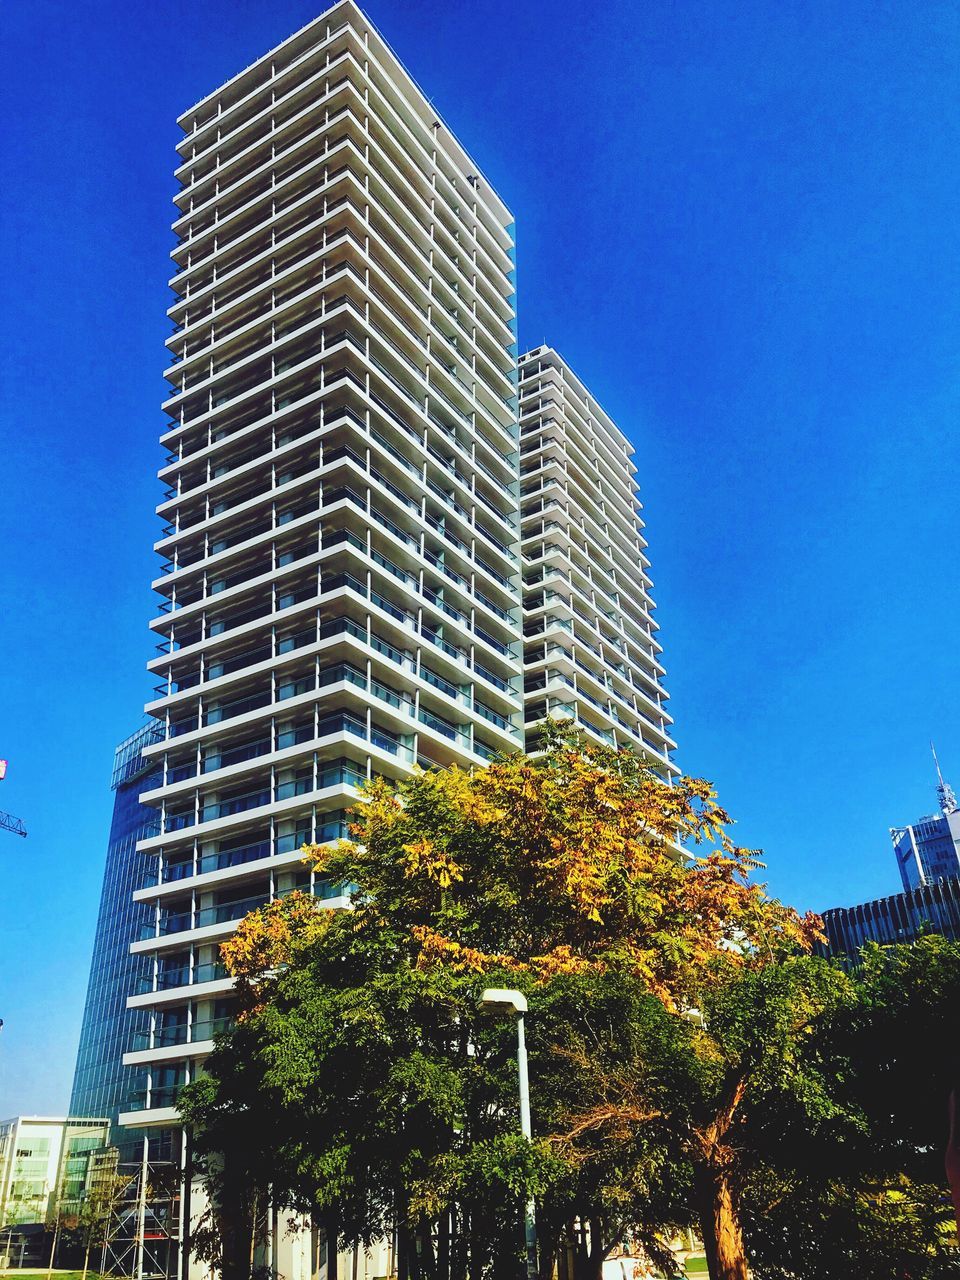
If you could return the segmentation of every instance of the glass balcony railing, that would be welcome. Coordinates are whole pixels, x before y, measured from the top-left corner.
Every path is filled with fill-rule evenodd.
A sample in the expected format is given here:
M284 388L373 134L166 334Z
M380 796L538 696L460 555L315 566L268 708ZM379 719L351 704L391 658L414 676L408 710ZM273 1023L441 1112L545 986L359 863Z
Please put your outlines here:
M207 963L190 965L189 960L175 966L159 968L155 977L150 974L142 974L138 980L137 989L140 994L155 990L162 991L224 979L228 976L225 965L219 960Z
M162 912L157 926L157 931L162 937L191 928L191 913L189 909ZM153 926L144 926L145 936L149 937L154 935Z
M193 980L194 984L223 980L229 976L226 967L221 960L195 965L193 971Z
M201 873L226 869L270 856L270 840L263 840L240 847L204 855L200 860L199 867Z
M190 968L188 964L180 967L160 970L155 977L149 974L140 975L137 986L138 993L144 993L155 990L161 991L171 989L185 985L190 982Z
M200 822L206 822L252 809L261 807L270 803L271 796L270 787L257 789L210 803L204 805L200 811Z
M147 1109L171 1108L175 1106L177 1097L182 1085L175 1085L156 1088L149 1091L145 1089L133 1091L128 1097L127 1109L131 1111L141 1111Z
M501 715L495 712L484 704L475 699L473 705L473 710L498 727L504 729L509 729L509 722Z
M196 922L195 927L200 928L237 920L269 902L269 894L262 893L240 899L215 904L197 911L195 918Z
M130 1051L141 1051L149 1049L165 1048L211 1040L217 1035L230 1030L234 1023L233 1017L224 1016L217 1018L179 1022L168 1025L136 1031L131 1038Z

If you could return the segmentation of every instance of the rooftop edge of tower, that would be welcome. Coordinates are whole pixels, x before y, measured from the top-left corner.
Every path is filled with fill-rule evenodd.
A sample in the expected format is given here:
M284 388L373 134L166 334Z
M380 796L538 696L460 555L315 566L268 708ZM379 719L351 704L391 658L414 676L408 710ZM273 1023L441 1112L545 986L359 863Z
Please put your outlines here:
M202 97L178 116L177 122L186 135L191 132L192 117L207 104L235 88L240 88L245 79L252 78L257 70L281 53L292 53L302 46L302 54L306 54L312 46L311 38L319 27L330 24L332 16L342 14L346 20L343 25L352 25L372 38L395 66L407 87L413 91L414 102L422 121L429 130L438 121L445 135L443 142L444 150L465 178L474 175L482 180L485 202L507 226L513 223L513 214L466 149L433 106L425 92L375 25L354 0L338 0L334 4L233 76Z
M547 344L542 344L521 354L518 363L520 367L529 360L535 358L549 361L562 370L566 379L572 384L607 430L623 445L629 459L635 452L635 447L629 438L603 407L562 354L555 348Z

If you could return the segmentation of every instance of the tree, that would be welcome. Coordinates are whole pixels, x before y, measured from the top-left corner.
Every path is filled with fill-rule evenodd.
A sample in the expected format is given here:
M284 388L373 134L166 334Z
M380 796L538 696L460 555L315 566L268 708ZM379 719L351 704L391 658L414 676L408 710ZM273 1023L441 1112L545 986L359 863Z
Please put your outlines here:
M853 1274L866 1280L941 1280L960 1275L955 1233L950 1229L949 1207L942 1187L913 1183L905 1177L877 1177L864 1168L850 1168L846 1161L842 1172L825 1165L815 1175L766 1165L759 1168L744 1193L746 1230L754 1280L844 1280Z
M272 1182L267 1171L271 1147L258 1125L265 1121L257 1099L247 1096L248 1077L244 1069L242 1036L239 1031L230 1050L222 1043L211 1056L209 1069L182 1092L180 1107L195 1173L204 1181L207 1202L191 1233L191 1252L218 1272L222 1280L249 1280L255 1273L256 1247L263 1240Z
M194 1125L199 1156L213 1172L213 1199L221 1219L250 1226L249 1197L269 1187L278 1202L311 1214L332 1242L369 1243L399 1225L401 1274L413 1277L457 1267L457 1254L468 1251L475 1264L482 1252L491 1268L498 1259L497 1240L512 1241L502 1200L521 1202L507 1184L525 1187L529 1154L504 1117L488 1113L507 1092L508 1053L499 1051L503 1029L479 1026L475 993L467 995L468 979L419 972L405 963L390 929L353 931L346 915L330 919L330 932L297 954L271 982L268 1000L262 987L256 991L257 1006L214 1053L207 1077L185 1098L185 1113ZM238 1243L222 1255L232 1274L243 1272L243 1250ZM463 1178L460 1158L471 1161L471 1194L453 1199ZM464 1151L468 1121L471 1139L469 1153ZM242 1126L244 1148L236 1141ZM483 1188L495 1184L502 1195Z
M857 1068L857 1081L863 1107L882 1142L879 1150L888 1169L902 1171L919 1183L942 1183L949 1126L949 1100L960 1079L960 1045L951 1025L952 1012L960 1002L960 944L931 933L912 944L887 947L870 944L862 951L862 962L855 975L860 997L855 1010L835 1028Z
M676 1178L681 1168L687 1171L686 1195L700 1229L712 1277L747 1277L748 1239L744 1237L743 1212L750 1207L747 1192L762 1182L773 1154L789 1169L801 1155L793 1140L802 1131L808 1146L814 1133L822 1148L859 1124L862 1116L843 1091L843 1064L818 1030L825 1020L853 999L851 980L828 962L801 954L754 967L720 960L704 983L695 1021L676 1018L656 1006L645 1008L642 1031L622 1059L592 1052L584 1056L581 1075L593 1081L592 1092L584 1091L587 1105L570 1113L568 1130L580 1138L588 1131L609 1161L617 1162L619 1148L634 1139L633 1125L655 1126ZM643 1221L642 1205L633 1205L632 1212Z
M108 1238L112 1221L133 1179L119 1172L117 1148L107 1147L91 1153L87 1185L77 1199L59 1203L55 1223L55 1232L77 1257L83 1249L82 1280L86 1280L89 1270L91 1251L104 1245Z
M960 1005L960 945L932 935L912 945L865 948L863 962L850 973L844 995L812 1022L802 1048L801 1079L815 1061L824 1087L811 1115L806 1093L776 1092L767 1101L754 1137L757 1159L744 1188L745 1224L753 1274L760 1280L833 1280L855 1271L869 1280L935 1280L960 1272L955 1226L942 1170L948 1127L948 1099L956 1068L956 1043L949 1026L949 1011Z
M736 1179L729 1175L727 1135L755 1075L718 1060L715 1048L670 1059L713 1081L714 1111L672 1174L664 1143L676 1133L664 1116L664 1087L638 1054L641 1039L655 1030L668 1043L715 1045L677 1014L704 1007L734 1035L737 1021L721 996L735 977L763 972L810 946L819 925L770 898L748 878L755 861L725 834L729 821L706 781L684 778L669 786L633 754L594 747L563 729L550 729L542 756L511 756L471 775L456 768L416 775L394 786L375 780L355 812L352 843L306 850L318 873L352 887L352 912L331 914L294 894L250 916L222 951L247 1003L242 1024L209 1062L210 1081L188 1091L183 1109L212 1161L233 1111L267 1143L260 1182L321 1218L345 1240L371 1239L396 1222L410 1278L515 1273L518 1209L531 1190L540 1200L546 1259L569 1245L576 1277L598 1277L605 1253L628 1231L660 1248L658 1229L684 1216L684 1179L694 1174L715 1277L745 1276ZM537 1059L536 1140L531 1150L516 1137L510 1029L482 1023L476 1012L480 989L488 984L521 986L543 1017L531 1019L531 1047ZM612 1105L610 1082L636 1088L636 1107ZM703 857L680 852L705 841L715 846Z

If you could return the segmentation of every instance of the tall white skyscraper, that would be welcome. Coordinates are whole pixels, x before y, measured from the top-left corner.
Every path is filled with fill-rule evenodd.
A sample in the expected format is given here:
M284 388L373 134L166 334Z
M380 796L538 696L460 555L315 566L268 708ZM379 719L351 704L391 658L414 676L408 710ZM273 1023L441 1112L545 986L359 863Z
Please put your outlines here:
M337 904L336 887L312 879L298 852L304 841L338 839L357 783L375 773L395 778L418 763L481 765L494 753L522 746L516 365L512 216L356 4L342 1L182 115L170 368L160 555L155 697L146 710L162 724L162 738L142 751L163 770L158 785L141 798L159 811L160 831L138 846L156 868L155 882L135 894L152 912L132 951L147 958L147 989L128 1001L149 1016L124 1062L135 1069L135 1097L123 1120L138 1127L172 1123L176 1093L232 1016L231 985L219 962L219 946L249 909L299 886Z
M118 1121L147 1159L183 1162L175 1098L234 1015L233 986L220 961L220 946L249 910L300 887L337 907L347 900L302 865L301 845L341 838L358 784L372 775L400 778L416 764L482 766L495 754L521 749L545 715L574 718L595 739L640 751L664 777L676 773L631 444L552 348L539 347L517 361L512 215L353 0L342 1L182 115L167 410L157 613L149 722L120 751L115 825L78 1067L75 1098L114 1110L128 1074L130 1098ZM295 1238L279 1270L290 1280L314 1275L317 1262L308 1230ZM167 1214L172 1259L187 1241L190 1195ZM121 1061L114 1048L125 981L131 1037ZM116 932L138 928L128 967ZM369 1256L370 1274L384 1274L390 1258Z
M521 499L524 578L525 716L529 746L537 742L536 723L546 717L571 718L596 741L641 752L664 777L679 772L669 757L673 747L654 612L640 503L636 494L633 447L553 347L540 346L520 357Z

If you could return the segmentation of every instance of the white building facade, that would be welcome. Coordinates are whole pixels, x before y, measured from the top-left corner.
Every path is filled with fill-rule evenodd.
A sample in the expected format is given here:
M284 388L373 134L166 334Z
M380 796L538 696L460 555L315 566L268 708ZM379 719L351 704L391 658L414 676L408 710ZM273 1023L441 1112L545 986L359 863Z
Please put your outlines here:
M303 870L300 845L339 838L358 783L372 774L399 777L414 765L477 764L522 744L516 370L512 216L352 0L344 0L182 116L170 368L160 555L155 697L146 710L163 725L162 738L143 752L162 766L160 784L140 798L160 812L160 832L139 845L157 873L136 896L152 905L152 919L132 948L148 958L149 979L128 1003L149 1013L148 1026L124 1058L137 1077L136 1097L122 1121L138 1128L175 1121L175 1095L232 1017L231 983L219 962L219 946L249 909L298 887L340 905L339 891Z
M552 347L517 356L513 216L353 0L342 1L182 115L169 365L159 573L150 729L137 735L138 766L150 784L138 799L150 812L136 849L152 871L131 896L147 919L133 945L137 987L126 1000L136 1022L122 1062L133 1083L118 1124L153 1137L162 1159L187 1159L168 1139L177 1122L176 1098L234 1017L233 984L220 961L220 946L249 910L298 888L343 907L343 891L303 867L301 845L340 839L359 784L373 775L400 778L416 765L474 767L535 741L535 724L546 716L574 718L596 740L641 751L664 777L676 773L631 444ZM273 1266L292 1280L323 1273L316 1234L306 1230L285 1241L278 1217L272 1234ZM356 1262L372 1276L391 1269L388 1246ZM186 1242L199 1202L181 1205L180 1239Z
M647 555L630 442L553 348L541 345L520 358L521 489L525 695L524 708L528 747L537 744L536 724L546 717L574 720L593 740L642 753L664 778L677 773L663 674Z
M36 1116L18 1116L0 1122L0 1231L26 1224L53 1224L59 1211L75 1207L87 1189L91 1154L104 1146L108 1136L107 1119ZM9 1253L4 1240L0 1239L0 1254Z

